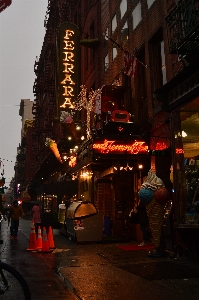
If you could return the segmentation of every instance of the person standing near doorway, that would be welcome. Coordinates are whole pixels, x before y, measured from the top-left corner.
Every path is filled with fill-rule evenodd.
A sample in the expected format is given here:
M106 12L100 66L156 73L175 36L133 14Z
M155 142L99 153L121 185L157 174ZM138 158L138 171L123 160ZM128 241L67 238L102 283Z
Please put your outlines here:
M9 222L11 219L10 235L10 239L17 239L17 236L19 224L19 220L20 216L22 218L24 217L24 213L22 207L18 205L18 201L16 200L14 200L9 212L8 217Z

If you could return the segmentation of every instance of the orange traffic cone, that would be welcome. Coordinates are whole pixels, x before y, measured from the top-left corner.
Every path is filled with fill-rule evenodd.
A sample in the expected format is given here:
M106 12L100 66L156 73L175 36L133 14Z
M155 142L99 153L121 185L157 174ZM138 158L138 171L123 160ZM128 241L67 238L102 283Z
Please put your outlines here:
M32 219L31 227L36 226L34 224L34 220Z
M37 245L37 249L42 249L42 241L41 228L42 227L38 226L38 232Z
M55 249L56 248L54 244L53 231L51 225L49 228L48 234L48 238L49 248L51 249Z
M48 253L53 251L54 250L50 250L47 237L46 229L47 228L43 227L43 231L42 242L42 248L37 250L39 251L37 252L41 253L41 252L43 253L44 252Z
M28 247L27 251L33 251L37 250L37 242L36 238L35 227L33 226L32 225L31 230L29 244L29 249Z

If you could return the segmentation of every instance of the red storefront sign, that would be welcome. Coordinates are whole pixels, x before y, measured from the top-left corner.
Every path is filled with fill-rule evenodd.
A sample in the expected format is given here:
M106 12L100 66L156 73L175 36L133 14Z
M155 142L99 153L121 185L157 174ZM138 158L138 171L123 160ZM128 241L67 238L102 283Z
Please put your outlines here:
M95 150L95 152L99 152L104 154L113 153L123 153L125 152L129 154L147 154L148 152L148 147L145 143L144 141L137 141L126 143L122 143L119 141L112 141L104 140L104 141L96 143L93 144L93 150Z
M1 12L9 6L11 5L12 1L13 0L0 0L0 12Z

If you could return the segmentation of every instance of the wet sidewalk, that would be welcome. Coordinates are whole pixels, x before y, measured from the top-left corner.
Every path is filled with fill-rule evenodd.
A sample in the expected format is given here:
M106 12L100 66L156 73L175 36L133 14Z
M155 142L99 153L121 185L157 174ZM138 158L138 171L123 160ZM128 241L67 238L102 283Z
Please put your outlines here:
M104 299L107 300L118 300L116 299L128 300L132 299L137 300L169 300L188 300L199 300L199 265L194 262L172 259L168 257L159 259L154 259L148 258L148 250L128 251L121 250L118 246L131 244L129 243L116 243L104 244L100 243L79 245L60 235L58 231L54 231L54 237L57 254L55 256L56 270L68 287L79 299L98 300Z
M126 300L169 300L199 300L199 264L195 262L175 260L168 257L159 259L149 259L147 250L129 251L125 251L119 248L121 243L102 244L102 243L78 245L68 239L59 233L59 230L53 230L54 240L56 248L52 253L45 254L31 253L26 251L29 240L31 221L21 220L20 225L19 241L17 246L8 246L10 241L1 254L3 258L9 261L20 270L27 279L32 291L34 286L38 286L38 296L33 291L35 299L56 299L115 300L119 299ZM63 287L59 281L54 285L53 281L56 281L57 275L65 283L67 296L66 298L63 293ZM42 280L37 280L38 275L42 277ZM7 233L5 227L2 233ZM54 290L57 294L53 297ZM39 291L42 291L43 295Z
M66 286L61 279L55 272L55 268L51 268L46 260L47 256L43 260L43 255L39 254L36 252L31 252L27 251L30 235L31 221L21 219L20 222L18 236L18 240L10 240L10 229L5 221L2 222L2 227L0 233L0 239L3 239L3 243L0 247L0 255L2 261L12 266L21 273L26 280L30 288L32 297L31 300L73 300L78 299L74 295ZM52 260L54 256L49 256L47 260Z

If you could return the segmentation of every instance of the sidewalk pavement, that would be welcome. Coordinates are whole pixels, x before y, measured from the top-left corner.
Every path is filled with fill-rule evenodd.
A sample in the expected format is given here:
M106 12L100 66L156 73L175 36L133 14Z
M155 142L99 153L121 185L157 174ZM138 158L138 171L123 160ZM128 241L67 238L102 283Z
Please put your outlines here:
M144 250L132 251L125 251L118 248L121 243L115 243L105 244L101 243L83 244L76 244L64 236L59 234L59 230L53 230L54 241L56 249L51 254L42 254L42 259L50 269L60 276L67 286L77 299L86 300L132 300L190 300L199 300L199 263L183 260L176 260L170 257L154 259L148 257L148 251ZM30 229L29 231L31 221L24 220L20 223L21 233L29 239Z

